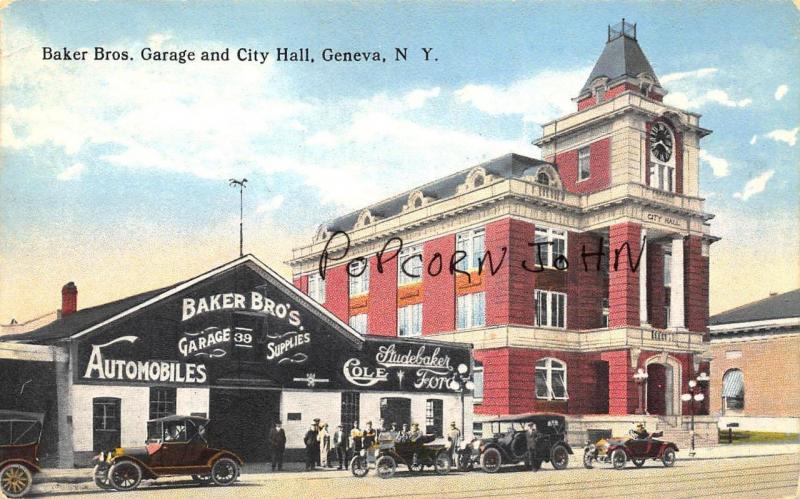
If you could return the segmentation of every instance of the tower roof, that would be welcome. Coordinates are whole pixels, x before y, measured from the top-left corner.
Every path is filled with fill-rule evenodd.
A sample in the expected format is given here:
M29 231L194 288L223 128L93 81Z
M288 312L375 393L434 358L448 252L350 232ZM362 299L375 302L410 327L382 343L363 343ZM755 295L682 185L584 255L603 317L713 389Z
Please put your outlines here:
M591 90L591 84L597 77L604 77L608 78L609 83L629 77L634 78L644 73L651 77L656 85L661 86L648 60L637 41L636 34L636 25L627 23L623 19L621 23L615 26L608 26L608 39L604 49L580 93L583 94Z

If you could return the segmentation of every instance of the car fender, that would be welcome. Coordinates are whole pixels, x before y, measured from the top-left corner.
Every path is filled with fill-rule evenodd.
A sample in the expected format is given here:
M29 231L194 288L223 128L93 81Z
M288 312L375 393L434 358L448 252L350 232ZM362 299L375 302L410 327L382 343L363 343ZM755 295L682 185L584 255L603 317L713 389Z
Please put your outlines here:
M496 443L491 443L486 445L485 445L481 451L481 454L485 453L485 451L492 448L497 450L500 454L503 463L509 463L515 460L504 450L502 446Z
M568 454L572 455L574 454L573 450L570 445L566 442L562 441L563 442L558 442L554 444L553 445L551 448L556 446L557 445L562 445L567 449L568 453Z
M19 464L24 466L30 470L32 474L41 472L41 468L36 464L24 459L17 458L13 458L0 462L0 469L1 469L8 465L13 464Z
M207 466L211 467L215 461L223 457L226 457L232 459L240 465L241 467L244 463L243 459L234 453L230 451L225 450L221 450L211 456L207 462Z
M627 447L625 445L621 444L612 444L614 445L609 445L606 450L606 455L609 456L616 450L618 449L622 449L625 453L627 458L630 459L633 457L631 453Z
M121 462L127 461L135 463L142 469L142 478L150 479L151 478L157 478L159 475L153 471L153 469L142 461L132 456L123 455L113 458L109 463L109 468L115 464Z
M670 442L662 445L659 451L658 458L661 458L665 452L669 449L673 449L676 452L680 451L679 450L676 444Z

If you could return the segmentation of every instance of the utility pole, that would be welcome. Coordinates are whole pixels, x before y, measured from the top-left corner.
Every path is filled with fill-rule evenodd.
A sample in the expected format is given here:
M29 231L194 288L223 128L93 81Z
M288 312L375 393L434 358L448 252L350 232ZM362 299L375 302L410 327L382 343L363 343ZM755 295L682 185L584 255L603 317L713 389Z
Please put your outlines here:
M229 186L233 187L238 185L240 192L240 257L244 256L243 255L243 189L246 188L247 179L245 178L238 180L231 178L229 181Z

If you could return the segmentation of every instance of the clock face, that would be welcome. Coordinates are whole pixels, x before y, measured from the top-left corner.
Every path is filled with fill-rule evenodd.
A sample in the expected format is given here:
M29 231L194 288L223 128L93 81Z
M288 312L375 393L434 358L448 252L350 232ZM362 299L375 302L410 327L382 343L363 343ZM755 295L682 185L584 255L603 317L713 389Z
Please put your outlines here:
M672 154L673 142L672 134L669 128L664 123L658 122L653 125L650 132L650 148L653 155L660 161L664 162L669 161Z

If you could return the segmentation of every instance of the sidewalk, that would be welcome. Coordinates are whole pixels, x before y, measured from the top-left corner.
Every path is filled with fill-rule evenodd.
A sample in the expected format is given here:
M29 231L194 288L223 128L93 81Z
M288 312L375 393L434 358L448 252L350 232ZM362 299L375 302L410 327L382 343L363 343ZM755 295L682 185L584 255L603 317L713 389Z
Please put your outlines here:
M740 458L800 453L800 442L790 444L747 444L733 445L721 444L717 447L697 448L694 456L690 458L688 449L681 449L677 458L682 461ZM314 471L304 472L304 462L286 462L282 472L272 472L270 463L246 463L242 469L242 475L259 475L258 480L278 479L287 474L301 474L308 479L317 479L350 476L349 471L332 468L324 469L318 468ZM80 483L92 481L92 468L68 469L62 469L50 468L45 470L35 478L35 483ZM174 480L185 480L189 477L175 477ZM580 466L580 456L573 461ZM579 449L575 449L576 453L583 452Z

